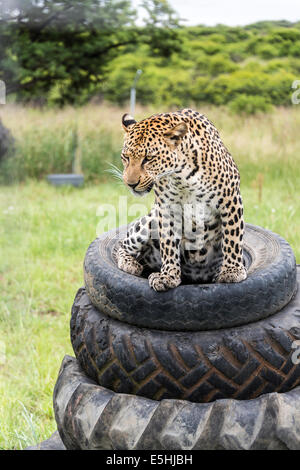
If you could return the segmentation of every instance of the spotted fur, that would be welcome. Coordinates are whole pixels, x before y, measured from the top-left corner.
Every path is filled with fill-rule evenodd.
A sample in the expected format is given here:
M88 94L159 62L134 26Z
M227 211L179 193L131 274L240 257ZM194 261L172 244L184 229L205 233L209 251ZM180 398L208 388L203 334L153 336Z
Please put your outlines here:
M143 217L132 224L125 239L121 240L117 255L118 267L126 272L140 276L143 271L150 271L149 284L155 291L163 291L177 287L184 279L188 282L239 282L245 280L247 276L243 261L242 243L244 231L243 208L240 192L240 176L235 162L223 143L215 126L203 115L191 109L185 109L174 113L157 114L137 123L130 115L124 115L122 121L125 132L124 145L121 156L124 166L123 179L135 195L147 194L153 187L155 195L155 205L149 215Z

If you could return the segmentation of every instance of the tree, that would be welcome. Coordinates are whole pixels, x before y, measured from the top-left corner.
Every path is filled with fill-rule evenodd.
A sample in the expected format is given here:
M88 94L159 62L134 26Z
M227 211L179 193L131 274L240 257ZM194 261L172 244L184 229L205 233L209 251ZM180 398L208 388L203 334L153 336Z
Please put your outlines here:
M19 99L47 96L54 86L58 89L57 100L60 104L79 102L86 100L104 80L107 66L110 61L129 47L135 47L142 42L150 44L154 53L166 56L179 46L176 40L176 22L172 14L172 10L165 0L145 0L142 5L149 13L152 4L154 8L145 25L141 27L134 26L137 15L129 0L0 0L0 58L2 66L0 78L5 81L8 93L16 93Z

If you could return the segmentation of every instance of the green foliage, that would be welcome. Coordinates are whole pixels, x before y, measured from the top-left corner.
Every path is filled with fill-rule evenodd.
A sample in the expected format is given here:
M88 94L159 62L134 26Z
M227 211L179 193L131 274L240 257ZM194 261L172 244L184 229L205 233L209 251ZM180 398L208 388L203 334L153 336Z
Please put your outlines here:
M112 71L111 71L109 80L106 84L104 90L104 96L110 100L116 102L121 105L127 103L129 96L129 91L132 84L132 80L137 69L140 68L144 71L137 84L137 91L140 104L146 104L150 103L157 106L163 103L167 106L181 106L184 101L191 101L191 92L190 88L186 86L190 78L189 71L190 63L185 63L181 60L178 64L176 60L170 59L167 67L161 58L150 57L143 53L144 50L134 55L128 54L118 58ZM170 76L170 68L172 68L172 73ZM188 67L182 67L183 63Z
M202 104L230 105L231 110L239 110L247 97L249 109L268 109L267 104L286 106L291 105L291 84L300 77L300 23L292 23L285 21L265 21L242 27L231 27L220 25L212 27L202 26L184 27L166 0L144 0L140 3L146 15L144 26L135 27L136 12L132 7L131 0L89 0L85 2L81 0L17 0L13 3L19 7L19 13L5 1L6 9L2 11L5 21L0 22L0 56L2 66L0 76L8 85L8 92L15 92L16 100L35 101L52 105L72 103L80 106L96 95L120 106L128 103L133 79L137 69L142 69L143 73L137 85L137 100L144 105L172 107L183 107Z
M289 54L292 56L299 58L300 58L300 40L296 40L298 41L293 42L289 50Z
M291 102L291 83L299 77L300 63L300 47L297 47L300 30L297 26L286 22L262 22L245 28L220 26L214 27L181 27L178 32L181 43L180 52L174 52L168 60L152 56L147 45L114 59L108 66L108 80L105 84L103 93L106 98L118 104L125 104L129 98L129 92L136 69L143 69L143 74L138 82L137 93L138 101L143 104L162 104L168 107L182 107L207 103L222 105L230 104L230 109L238 113L245 106L248 113L270 110L273 105L289 106Z
M278 56L278 50L274 45L268 44L261 44L256 47L256 51L257 55L261 57L266 60L274 58Z
M229 73L230 73L238 69L238 66L227 57L223 54L218 53L220 54L215 54L212 58L208 63L208 70L211 76L215 76L220 74Z
M144 0L143 6L151 17L143 27L135 27L136 13L129 0L71 0L39 0L17 0L13 2L5 2L0 4L0 59L4 59L0 77L8 84L7 89L8 93L16 93L18 99L27 100L38 99L42 102L54 102L59 104L74 103L81 104L89 99L103 82L108 64L130 46L136 47L140 44L149 44L149 53L165 57L169 56L171 51L178 49L175 27L177 23L171 8L165 0Z

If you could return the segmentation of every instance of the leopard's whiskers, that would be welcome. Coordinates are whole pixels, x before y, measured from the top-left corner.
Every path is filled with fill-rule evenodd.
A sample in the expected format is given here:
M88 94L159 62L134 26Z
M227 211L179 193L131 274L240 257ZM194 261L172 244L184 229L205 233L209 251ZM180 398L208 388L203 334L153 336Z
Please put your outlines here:
M111 174L115 179L123 181L123 175L122 170L118 168L118 167L111 163L109 163L109 164L111 168L106 169L105 171Z

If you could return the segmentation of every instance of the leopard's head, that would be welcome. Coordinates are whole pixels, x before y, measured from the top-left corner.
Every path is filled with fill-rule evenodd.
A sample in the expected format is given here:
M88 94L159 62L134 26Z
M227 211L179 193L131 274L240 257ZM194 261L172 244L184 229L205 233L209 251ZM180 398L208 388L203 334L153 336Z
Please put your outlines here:
M187 124L183 121L174 122L172 123L169 114L154 115L137 123L130 115L125 114L122 119L122 124L125 131L124 145L122 151L121 158L124 166L123 177L124 181L135 195L144 195L151 191L154 184L162 177L172 173L176 170L178 157L177 153L178 147L188 130Z

